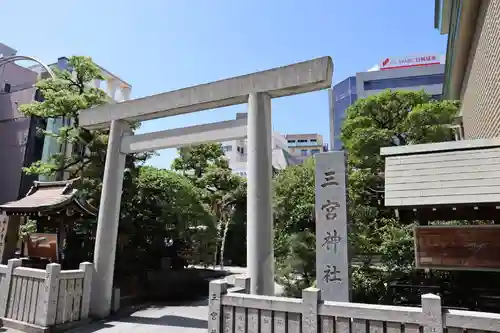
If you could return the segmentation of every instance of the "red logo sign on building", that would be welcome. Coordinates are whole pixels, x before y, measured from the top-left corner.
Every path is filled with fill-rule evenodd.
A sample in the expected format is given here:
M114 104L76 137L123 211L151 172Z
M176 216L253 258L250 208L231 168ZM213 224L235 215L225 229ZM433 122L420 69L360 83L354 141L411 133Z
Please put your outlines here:
M408 57L392 58L387 58L379 64L379 69L382 70L392 69L399 68L405 68L421 66L426 66L438 64L441 64L441 59L440 61L441 56L433 54L428 54L426 55L421 55Z

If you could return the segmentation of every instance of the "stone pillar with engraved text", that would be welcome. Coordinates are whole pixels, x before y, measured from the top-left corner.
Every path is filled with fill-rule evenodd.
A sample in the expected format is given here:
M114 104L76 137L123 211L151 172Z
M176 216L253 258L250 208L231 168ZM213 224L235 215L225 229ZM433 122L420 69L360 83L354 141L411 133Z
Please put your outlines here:
M315 192L316 234L316 269L317 285L321 292L322 300L348 302L350 298L350 272L348 230L347 194L346 159L344 152L340 151L315 154L316 168Z

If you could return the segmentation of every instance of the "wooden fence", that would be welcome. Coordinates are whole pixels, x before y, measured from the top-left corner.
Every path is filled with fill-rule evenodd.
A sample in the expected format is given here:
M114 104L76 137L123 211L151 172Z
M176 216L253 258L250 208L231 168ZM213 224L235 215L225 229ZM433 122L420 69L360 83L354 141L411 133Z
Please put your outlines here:
M235 281L235 287L230 289L225 281L211 281L210 286L208 327L210 333L355 333L455 333L484 331L489 332L500 332L500 314L457 310L442 310L440 297L432 294L422 295L422 307L412 307L321 301L320 290L316 288L303 289L302 299L268 296L248 295L250 282L249 278L237 277Z
M45 328L60 324L76 321L88 318L90 298L90 292L92 272L92 263L82 263L78 270L61 271L61 266L57 264L48 264L46 270L22 267L22 259L10 259L7 265L0 265L0 316L7 327L9 323L14 323L14 329L24 325L41 328Z

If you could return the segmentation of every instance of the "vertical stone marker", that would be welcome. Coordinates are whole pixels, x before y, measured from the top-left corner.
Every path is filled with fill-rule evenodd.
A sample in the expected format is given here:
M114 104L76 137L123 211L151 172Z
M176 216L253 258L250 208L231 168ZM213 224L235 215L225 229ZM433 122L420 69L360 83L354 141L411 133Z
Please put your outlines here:
M316 170L315 175L315 203L316 225L316 270L317 286L321 290L322 300L331 301L339 301L350 302L350 275L347 208L346 191L346 160L345 153L341 151L333 152L320 153L315 155Z

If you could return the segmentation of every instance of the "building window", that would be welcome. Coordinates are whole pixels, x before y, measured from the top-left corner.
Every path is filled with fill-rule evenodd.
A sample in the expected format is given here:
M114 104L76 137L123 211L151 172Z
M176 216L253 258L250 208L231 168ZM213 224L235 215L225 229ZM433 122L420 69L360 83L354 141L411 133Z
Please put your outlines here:
M313 156L318 153L320 153L320 149L312 149L311 151L311 155L313 155Z
M364 90L381 90L395 88L399 88L417 86L421 86L439 84L444 84L444 74L433 74L431 75L425 75L409 77L405 77L388 79L382 79L367 81L364 82Z
M288 140L288 142L287 140L288 144L295 144L295 140Z
M224 153L232 151L232 146L228 145L229 146L223 146L223 151Z
M301 149L301 156L308 156L308 150L307 149L303 149L302 151Z
M310 142L313 143L317 143L317 139L310 139Z

